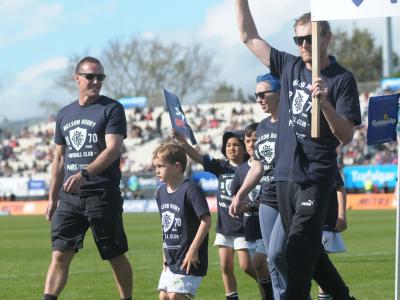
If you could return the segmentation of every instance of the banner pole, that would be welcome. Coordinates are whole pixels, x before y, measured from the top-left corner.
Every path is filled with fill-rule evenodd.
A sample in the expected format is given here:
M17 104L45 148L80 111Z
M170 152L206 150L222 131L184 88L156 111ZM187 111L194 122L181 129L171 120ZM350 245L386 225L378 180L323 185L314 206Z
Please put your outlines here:
M320 47L319 43L320 37L320 25L318 21L312 21L312 82L314 82L316 78L320 77ZM311 124L311 138L319 138L320 134L320 102L318 98L312 97Z
M399 300L398 296L399 282L399 267L400 262L399 258L400 242L400 236L399 238L400 230L400 207L399 203L400 199L400 188L399 184L400 176L400 152L399 148L400 134L400 96L398 102L398 106L397 115L398 113L397 122L397 150L398 158L397 175L397 179L395 191L396 209L396 247L395 270L395 300Z

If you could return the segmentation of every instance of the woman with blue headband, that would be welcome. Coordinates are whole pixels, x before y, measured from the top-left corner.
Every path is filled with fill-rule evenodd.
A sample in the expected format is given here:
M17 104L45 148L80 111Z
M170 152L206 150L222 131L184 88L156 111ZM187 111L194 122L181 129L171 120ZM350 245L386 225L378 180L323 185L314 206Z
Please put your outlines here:
M242 203L248 193L261 181L261 189L259 213L259 218L263 241L267 250L268 262L274 294L274 299L284 299L287 281L287 266L284 252L286 241L286 236L283 229L279 213L276 191L276 185L274 181L275 149L275 145L277 137L278 123L278 112L280 93L280 81L271 74L265 74L257 77L256 91L255 95L256 99L264 113L269 115L261 121L256 130L257 141L255 147L255 151L254 160L241 187L233 199L229 212L233 215L239 214L242 209Z

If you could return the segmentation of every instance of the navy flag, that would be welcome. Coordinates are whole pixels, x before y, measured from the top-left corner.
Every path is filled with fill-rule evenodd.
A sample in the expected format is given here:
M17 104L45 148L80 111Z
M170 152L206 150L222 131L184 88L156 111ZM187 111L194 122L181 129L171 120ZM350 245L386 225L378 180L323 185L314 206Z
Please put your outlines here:
M398 107L400 99L400 93L396 94L372 97L369 99L368 114L368 120L367 143L369 145L380 144L391 141L396 141L396 127L398 120Z
M188 124L186 118L179 101L178 97L164 89L164 93L169 113L172 126L178 133L184 136L189 138L193 146L197 144L197 143L192 130Z

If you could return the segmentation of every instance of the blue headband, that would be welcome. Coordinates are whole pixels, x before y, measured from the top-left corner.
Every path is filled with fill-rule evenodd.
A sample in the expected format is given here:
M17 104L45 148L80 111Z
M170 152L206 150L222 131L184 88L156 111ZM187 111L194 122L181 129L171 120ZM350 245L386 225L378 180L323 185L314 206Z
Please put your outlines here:
M270 73L268 73L266 74L257 76L256 81L256 83L262 82L266 82L270 84L272 90L280 90L281 86L279 80L274 76Z

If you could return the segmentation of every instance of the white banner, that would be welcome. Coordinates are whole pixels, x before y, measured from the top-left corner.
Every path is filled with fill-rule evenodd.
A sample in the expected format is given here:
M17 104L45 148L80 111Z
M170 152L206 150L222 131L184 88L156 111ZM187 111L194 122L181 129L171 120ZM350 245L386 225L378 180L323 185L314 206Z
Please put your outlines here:
M386 17L393 16L400 16L400 0L311 0L311 13L313 21L328 20L352 19Z

